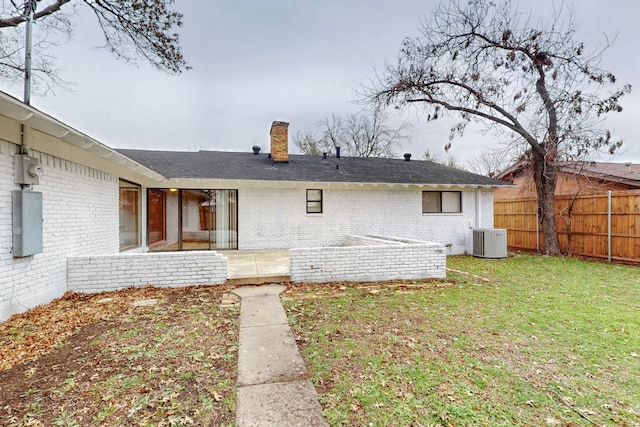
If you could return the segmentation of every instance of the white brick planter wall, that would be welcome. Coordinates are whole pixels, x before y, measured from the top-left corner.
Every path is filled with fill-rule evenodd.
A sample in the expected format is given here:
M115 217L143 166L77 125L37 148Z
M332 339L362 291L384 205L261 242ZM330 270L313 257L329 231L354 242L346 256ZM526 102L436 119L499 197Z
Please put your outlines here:
M193 285L216 284L223 284L227 279L227 258L215 251L196 251L192 252L170 252L126 254L100 256L74 257L68 258L68 291L91 293L111 291L133 287L153 286L158 287L181 287Z
M294 248L289 251L291 279L295 281L308 282L321 282L342 280L359 282L404 279L446 278L446 253L444 245L435 243L410 241L405 244L402 239L386 238L379 236L350 236L346 239L347 245L357 242L358 246L329 247L311 248ZM385 240L390 240L385 244L380 244Z

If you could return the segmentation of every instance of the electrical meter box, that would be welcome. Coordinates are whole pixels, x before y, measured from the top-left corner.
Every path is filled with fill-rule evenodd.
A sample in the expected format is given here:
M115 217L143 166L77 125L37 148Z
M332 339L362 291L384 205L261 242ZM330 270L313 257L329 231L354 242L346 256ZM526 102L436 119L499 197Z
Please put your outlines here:
M39 184L40 177L44 174L44 169L37 158L29 156L25 154L19 154L14 157L14 169L15 183L18 184L27 184L25 185Z
M26 257L43 251L43 227L42 204L42 192L37 192L20 190L12 191L13 205L13 257Z

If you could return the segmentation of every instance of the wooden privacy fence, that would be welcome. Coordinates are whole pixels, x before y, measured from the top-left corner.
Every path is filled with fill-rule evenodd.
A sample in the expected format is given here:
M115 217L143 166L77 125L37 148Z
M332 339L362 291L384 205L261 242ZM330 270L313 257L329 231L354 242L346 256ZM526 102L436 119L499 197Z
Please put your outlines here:
M555 197L555 212L558 230L558 235L563 253L570 255L580 255L640 263L640 189L627 191L610 191L602 193L579 195L560 195ZM543 248L543 234L538 220L536 199L520 199L494 201L494 227L508 229L507 243L509 247L534 250Z

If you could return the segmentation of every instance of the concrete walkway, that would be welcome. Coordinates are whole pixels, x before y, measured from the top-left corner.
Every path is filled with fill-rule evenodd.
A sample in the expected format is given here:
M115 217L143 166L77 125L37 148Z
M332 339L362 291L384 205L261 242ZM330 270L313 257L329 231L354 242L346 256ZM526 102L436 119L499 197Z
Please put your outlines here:
M255 426L329 426L324 419L314 386L309 380L304 363L299 353L279 297L286 288L280 285L246 286L231 291L241 298L239 357L238 363L237 420L238 427Z
M289 251L285 249L283 250L255 251L227 251L221 252L228 260L228 270L229 284L234 285L271 283L285 282L290 280L289 269Z

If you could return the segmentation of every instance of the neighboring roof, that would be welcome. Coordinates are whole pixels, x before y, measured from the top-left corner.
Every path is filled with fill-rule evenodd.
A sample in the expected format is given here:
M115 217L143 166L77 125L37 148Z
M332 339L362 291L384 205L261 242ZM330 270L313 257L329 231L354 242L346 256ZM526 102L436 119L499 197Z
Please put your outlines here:
M320 156L300 155L289 155L289 163L276 163L266 154L255 155L249 152L230 152L208 151L190 152L121 149L117 151L167 178L189 179L255 180L262 181L370 183L478 186L492 187L511 186L507 182L448 167L428 161L375 158L347 157L324 159Z
M604 180L639 187L640 189L640 164L634 164L630 162L624 163L588 162L569 162L562 166L562 170L569 173L574 173Z
M640 188L640 164L628 162L620 163L622 162L594 162L588 161L580 162L574 161L572 162L562 162L559 164L561 172L584 176ZM504 171L497 176L498 179L504 179L508 180L528 167L526 162L519 162Z

